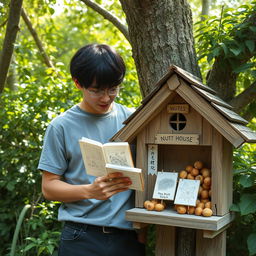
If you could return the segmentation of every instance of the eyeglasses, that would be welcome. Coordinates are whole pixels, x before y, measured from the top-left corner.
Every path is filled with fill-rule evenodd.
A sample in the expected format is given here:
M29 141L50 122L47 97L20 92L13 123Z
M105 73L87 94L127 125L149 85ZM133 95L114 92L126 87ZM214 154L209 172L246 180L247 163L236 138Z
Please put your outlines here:
M119 93L120 89L120 87L119 86L115 86L117 87L113 87L108 89L102 89L90 88L86 89L92 98L99 98L105 95L106 92L108 95L109 96L115 96Z

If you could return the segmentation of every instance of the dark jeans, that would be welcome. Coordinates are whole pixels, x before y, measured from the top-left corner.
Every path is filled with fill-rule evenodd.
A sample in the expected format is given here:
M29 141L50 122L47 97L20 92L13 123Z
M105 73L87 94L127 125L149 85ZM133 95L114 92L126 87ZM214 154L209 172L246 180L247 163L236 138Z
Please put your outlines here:
M137 235L135 231L122 230L118 229L108 229L105 231L110 233L104 233L102 228L98 228L94 226L89 226L81 224L68 222L64 226L61 236L61 240L59 250L59 256L145 256L145 246L137 241Z

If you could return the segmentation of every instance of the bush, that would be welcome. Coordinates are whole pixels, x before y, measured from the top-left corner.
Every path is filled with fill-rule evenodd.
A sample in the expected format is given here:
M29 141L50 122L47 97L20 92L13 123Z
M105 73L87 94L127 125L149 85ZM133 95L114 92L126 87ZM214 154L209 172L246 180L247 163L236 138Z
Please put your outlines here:
M256 236L256 168L256 145L249 145L245 144L244 146L234 152L234 203L231 207L232 211L236 212L236 217L231 227L228 231L228 240L227 247L228 255L233 256L251 256L256 254L256 248L255 244Z
M28 76L20 86L17 91L11 91L7 90L1 95L0 104L2 107L0 111L0 128L1 126L0 138L1 142L0 147L0 192L1 196L0 201L0 235L2 238L0 242L0 255L6 255L9 250L17 219L18 216L25 204L32 204L32 211L26 221L27 226L23 231L23 238L30 237L26 243L35 241L31 238L39 234L43 237L40 238L46 240L47 230L57 230L56 215L57 207L53 208L53 203L44 201L41 194L41 174L37 169L44 133L49 120L75 103L78 99L78 94L72 93L73 83L72 85L63 80L58 79L48 70L50 74L42 81L33 80L33 78ZM24 250L21 245L20 251Z

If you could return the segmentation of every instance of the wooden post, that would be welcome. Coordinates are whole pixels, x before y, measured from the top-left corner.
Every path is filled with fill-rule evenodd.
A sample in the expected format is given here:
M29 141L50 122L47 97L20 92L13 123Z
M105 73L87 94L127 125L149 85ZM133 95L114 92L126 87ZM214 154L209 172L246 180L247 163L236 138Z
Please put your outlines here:
M203 235L203 231L198 229L196 239L197 240L196 249L196 256L225 256L226 254L226 231L224 231L215 237L213 238L204 238Z
M175 256L175 227L169 226L160 225L156 225L156 248L155 255L158 256Z

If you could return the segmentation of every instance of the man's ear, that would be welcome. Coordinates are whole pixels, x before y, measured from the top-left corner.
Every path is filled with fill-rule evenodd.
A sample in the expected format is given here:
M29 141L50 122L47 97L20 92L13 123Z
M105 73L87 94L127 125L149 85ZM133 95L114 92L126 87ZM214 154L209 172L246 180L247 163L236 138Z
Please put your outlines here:
M82 87L76 78L72 78L74 82L76 87L80 90L82 90Z

